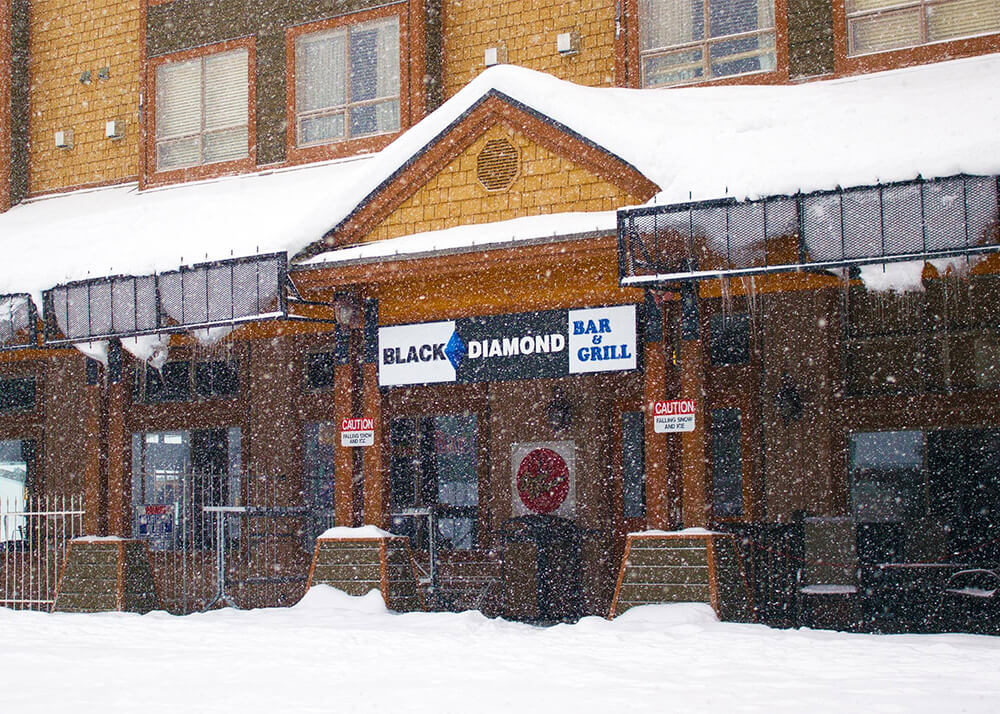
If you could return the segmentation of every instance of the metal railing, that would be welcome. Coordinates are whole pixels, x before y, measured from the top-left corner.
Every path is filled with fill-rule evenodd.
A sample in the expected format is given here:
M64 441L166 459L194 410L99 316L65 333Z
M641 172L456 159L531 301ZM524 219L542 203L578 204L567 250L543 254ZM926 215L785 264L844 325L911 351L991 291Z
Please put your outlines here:
M0 503L0 606L14 609L47 610L51 609L66 553L66 545L72 539L83 535L85 511L83 495L45 495L20 499L6 499Z
M170 477L179 487L164 492L160 502L133 505L132 536L149 541L151 561L161 606L170 613L183 614L202 611L220 602L242 608L285 606L296 603L304 594L316 536L333 524L333 510L305 506L298 482L280 476L175 474Z

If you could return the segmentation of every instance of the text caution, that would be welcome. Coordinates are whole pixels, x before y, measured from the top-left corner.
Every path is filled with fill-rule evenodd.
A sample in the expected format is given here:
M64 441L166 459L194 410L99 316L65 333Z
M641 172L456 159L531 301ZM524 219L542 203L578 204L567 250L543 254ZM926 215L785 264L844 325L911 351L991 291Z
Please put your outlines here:
M657 401L653 403L654 425L654 433L689 432L695 430L695 400L672 400L670 401Z
M343 418L341 424L341 445L344 447L365 447L374 445L374 420L371 418Z

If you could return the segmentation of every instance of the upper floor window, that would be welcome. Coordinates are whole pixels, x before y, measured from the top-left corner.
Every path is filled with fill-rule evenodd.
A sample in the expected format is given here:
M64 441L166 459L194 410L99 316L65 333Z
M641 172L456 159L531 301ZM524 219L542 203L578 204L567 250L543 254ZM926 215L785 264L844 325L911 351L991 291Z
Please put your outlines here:
M248 158L249 153L249 52L245 47L181 61L168 61L156 66L155 164L157 172Z
M639 0L640 18L640 59L643 87L653 87L700 81L761 71L771 71L776 68L774 0Z
M400 127L400 76L399 21L396 16L386 19L344 26L300 36L295 40L295 122L296 142L298 146L309 146L398 131Z
M849 54L856 55L911 47L941 41L969 37L982 34L1000 32L1000 4L995 0L846 0L849 47Z

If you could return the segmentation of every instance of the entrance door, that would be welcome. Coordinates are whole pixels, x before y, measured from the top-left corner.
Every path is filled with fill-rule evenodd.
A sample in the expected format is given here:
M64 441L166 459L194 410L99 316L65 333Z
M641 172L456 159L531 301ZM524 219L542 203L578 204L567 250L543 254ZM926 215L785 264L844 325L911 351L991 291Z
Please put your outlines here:
M928 435L929 493L931 508L941 515L948 528L951 550L954 560L969 563L987 563L1000 561L1000 430L992 429L939 430Z

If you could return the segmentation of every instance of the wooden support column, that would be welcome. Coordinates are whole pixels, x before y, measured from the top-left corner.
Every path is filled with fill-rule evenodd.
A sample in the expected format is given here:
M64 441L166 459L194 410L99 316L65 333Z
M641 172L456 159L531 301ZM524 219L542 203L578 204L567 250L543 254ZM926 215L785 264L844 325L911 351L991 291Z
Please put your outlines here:
M86 364L87 378L87 386L85 391L87 398L84 426L88 437L84 443L83 465L85 514L83 527L85 534L96 535L102 532L103 528L101 521L103 483L102 478L102 445L99 437L102 433L101 424L103 409L103 404L100 369L100 364L94 360L88 359Z
M109 346L106 411L107 456L106 461L106 485L108 497L108 534L128 538L131 532L130 483L130 439L124 419L128 403L126 384L123 373L123 352L119 341L115 340Z
M670 483L668 441L667 434L654 432L653 403L666 399L667 356L663 325L663 313L651 292L647 292L644 307L643 333L644 345L643 363L644 375L644 411L646 494L646 528L668 530L673 526L670 509Z
M695 400L695 430L681 434L682 519L684 527L708 527L711 510L707 451L708 427L706 413L705 364L696 283L692 282L684 286L681 296L681 344L680 348L681 370L681 398Z
M338 326L336 336L336 350L337 360L334 376L334 417L339 432L339 426L343 419L354 417L354 367L351 346L351 333L349 328ZM341 446L339 433L337 433L334 450L335 468L334 482L335 496L335 523L339 526L352 526L354 509L354 448Z
M381 411L381 395L378 384L378 304L376 299L365 299L364 304L364 334L362 378L362 402L363 416L374 420L375 441L373 446L363 448L363 475L364 485L363 504L364 524L369 524L388 529L389 519L389 485L383 465L382 448L384 428Z

